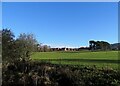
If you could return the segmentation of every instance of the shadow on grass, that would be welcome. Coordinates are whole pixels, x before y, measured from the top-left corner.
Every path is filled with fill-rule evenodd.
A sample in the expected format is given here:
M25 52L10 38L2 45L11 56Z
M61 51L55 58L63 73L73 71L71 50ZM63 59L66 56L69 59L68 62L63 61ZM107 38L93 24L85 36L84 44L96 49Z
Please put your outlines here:
M95 59L41 59L41 61L70 61L83 62L89 62L102 63L111 63L120 64L120 60L112 60L100 59L99 60Z

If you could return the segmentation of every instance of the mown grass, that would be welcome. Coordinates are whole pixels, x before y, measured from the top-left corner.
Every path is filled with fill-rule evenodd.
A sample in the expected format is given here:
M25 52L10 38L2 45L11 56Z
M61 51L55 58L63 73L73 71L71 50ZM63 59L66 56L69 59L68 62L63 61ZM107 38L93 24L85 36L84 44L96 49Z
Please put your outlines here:
M91 66L96 65L98 67L107 67L118 68L119 64L118 51L102 51L96 52L80 51L78 52L36 52L32 55L32 59L35 60L46 61L56 64L60 64L75 65L84 65Z

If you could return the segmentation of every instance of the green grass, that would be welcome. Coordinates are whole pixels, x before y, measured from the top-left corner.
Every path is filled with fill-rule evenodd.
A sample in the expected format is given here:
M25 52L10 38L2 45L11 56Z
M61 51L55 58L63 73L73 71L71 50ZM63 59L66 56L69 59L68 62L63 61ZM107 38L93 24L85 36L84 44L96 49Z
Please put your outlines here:
M118 51L107 51L91 52L85 51L82 51L78 52L37 52L33 53L32 58L34 60L36 60L40 61L38 60L48 61L55 64L60 64L75 65L88 65L86 66L96 65L98 67L107 67L118 68Z

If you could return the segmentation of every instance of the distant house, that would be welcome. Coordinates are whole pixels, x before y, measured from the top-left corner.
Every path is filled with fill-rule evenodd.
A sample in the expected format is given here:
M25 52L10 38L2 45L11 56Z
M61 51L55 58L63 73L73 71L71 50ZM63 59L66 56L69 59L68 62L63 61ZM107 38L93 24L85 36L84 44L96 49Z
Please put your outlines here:
M61 48L51 48L51 51L76 51L85 50L89 50L89 47L85 47L75 48L68 48L65 47Z
M120 50L120 43L113 43L115 44L111 44L111 49L114 50Z

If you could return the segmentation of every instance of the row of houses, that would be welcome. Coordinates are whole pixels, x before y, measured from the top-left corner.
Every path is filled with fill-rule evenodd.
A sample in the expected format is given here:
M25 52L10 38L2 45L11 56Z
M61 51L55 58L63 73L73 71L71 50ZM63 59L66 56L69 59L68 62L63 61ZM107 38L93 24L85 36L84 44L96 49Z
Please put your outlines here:
M69 48L63 47L65 48L52 48L49 50L54 51L76 51L85 50L89 50L89 47L85 47L75 48Z
M86 47L74 48L63 47L59 48L51 48L50 46L46 45L40 45L37 47L37 51L42 52L55 51L76 51L85 50L89 50L89 47Z

